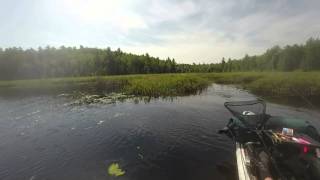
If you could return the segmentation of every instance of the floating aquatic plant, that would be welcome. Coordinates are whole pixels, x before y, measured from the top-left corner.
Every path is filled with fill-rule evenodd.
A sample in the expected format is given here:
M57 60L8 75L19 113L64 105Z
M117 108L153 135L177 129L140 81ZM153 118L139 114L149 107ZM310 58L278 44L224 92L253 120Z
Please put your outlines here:
M112 176L119 177L117 176L121 176L125 174L125 171L124 171L120 168L118 163L112 163L108 168L108 174Z

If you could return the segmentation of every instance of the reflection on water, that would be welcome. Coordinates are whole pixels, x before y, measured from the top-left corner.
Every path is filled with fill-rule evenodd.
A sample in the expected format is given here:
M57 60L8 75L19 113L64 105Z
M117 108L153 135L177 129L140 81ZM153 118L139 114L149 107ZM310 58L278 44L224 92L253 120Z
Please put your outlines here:
M223 102L231 100L244 100L256 98L252 95L229 86L214 85L200 95L173 98L168 100L162 99L150 99L148 103L131 99L121 102L116 102L111 104L69 105L70 99L61 97L45 96L37 96L21 98L0 98L0 179L80 179L115 179L108 175L108 166L113 163L118 163L126 173L116 179L145 180L154 179L158 180L171 179L197 180L202 179L236 179L235 162L233 144L228 138L217 134L218 129L224 126L230 115L224 107ZM277 115L293 116L309 119L319 128L319 112L294 108L273 104L268 104L268 112Z

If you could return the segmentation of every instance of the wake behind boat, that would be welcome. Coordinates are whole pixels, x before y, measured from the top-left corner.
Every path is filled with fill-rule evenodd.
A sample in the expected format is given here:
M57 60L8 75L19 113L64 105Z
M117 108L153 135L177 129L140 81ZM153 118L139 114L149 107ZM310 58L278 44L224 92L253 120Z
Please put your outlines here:
M248 101L226 102L225 107L231 112L233 116L229 121L225 128L218 132L225 134L234 140L236 148L236 155L238 174L240 180L252 180L279 179L283 180L314 179L320 179L320 136L316 129L308 122L304 120L273 116L266 114L266 105L264 101L260 100Z

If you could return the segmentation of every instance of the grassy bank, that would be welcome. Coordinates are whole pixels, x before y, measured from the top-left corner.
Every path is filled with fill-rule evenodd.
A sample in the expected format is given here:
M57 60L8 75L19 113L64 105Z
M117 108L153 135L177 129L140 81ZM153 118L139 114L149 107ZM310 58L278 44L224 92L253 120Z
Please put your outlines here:
M92 77L59 78L47 79L26 80L8 81L0 81L0 94L21 93L59 93L82 92L93 94L103 94L111 92L117 92L132 95L157 97L162 96L174 96L195 94L207 87L210 83L207 78L199 77L195 74L153 74L151 75L130 75L114 76Z
M309 97L320 96L320 72L248 72L244 73L234 73L208 74L204 74L203 76L208 78L219 84L234 84L238 85L243 88L248 90L253 93L263 96L274 97L295 97Z
M301 97L309 99L315 97L320 97L320 72L248 72L244 73L201 73L179 74L163 74L141 75L104 76L102 77L85 77L63 78L29 80L7 81L0 81L0 94L16 92L27 93L25 92L36 93L49 92L56 93L75 92L73 91L87 92L93 94L101 94L109 92L118 92L133 95L159 97L160 96L174 96L194 94L206 88L210 83L214 82L220 84L235 84L255 94L265 97Z
M161 75L145 76L138 78L132 79L128 82L128 86L125 87L125 92L129 94L157 97L162 96L172 96L185 95L194 94L204 89L210 84L208 80L191 74L172 74L170 75Z

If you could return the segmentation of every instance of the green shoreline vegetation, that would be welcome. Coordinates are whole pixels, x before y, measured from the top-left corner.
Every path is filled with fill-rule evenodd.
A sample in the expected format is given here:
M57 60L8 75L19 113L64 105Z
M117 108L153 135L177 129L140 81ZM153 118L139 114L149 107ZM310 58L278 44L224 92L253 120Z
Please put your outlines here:
M88 77L66 78L41 79L27 80L0 81L0 94L28 93L35 94L44 93L46 94L51 93L55 94L60 93L74 93L97 94L101 95L113 92L139 96L159 97L176 96L195 94L204 89L210 84L208 79L191 74L154 74L150 75L128 75L110 76Z
M51 92L55 93L74 92L85 92L89 94L101 94L113 92L123 93L129 95L156 97L177 96L195 94L204 89L213 83L222 84L232 84L249 91L257 95L264 97L303 97L305 98L320 97L320 72L240 72L238 73L197 73L175 74L160 74L138 75L123 75L111 76L89 77L65 78L42 79L30 80L0 81L0 93L7 92Z
M303 97L307 98L320 96L320 72L244 72L242 73L218 73L211 77L215 83L222 84L234 84L241 88L248 90L252 93L259 95L263 97Z

